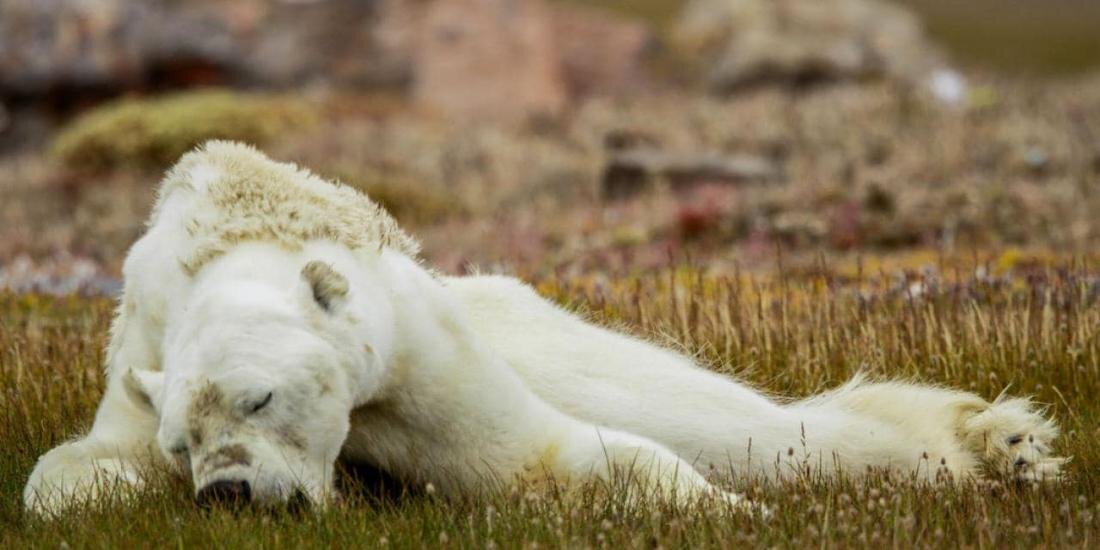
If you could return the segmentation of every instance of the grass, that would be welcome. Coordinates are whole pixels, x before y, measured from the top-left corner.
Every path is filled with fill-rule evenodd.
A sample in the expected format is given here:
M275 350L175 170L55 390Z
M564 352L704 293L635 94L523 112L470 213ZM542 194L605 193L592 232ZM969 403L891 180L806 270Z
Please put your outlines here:
M118 503L85 509L48 524L22 514L19 494L37 455L88 426L103 385L99 360L112 305L107 299L0 295L0 470L0 542L4 547L113 546L449 546L476 547L773 546L1010 547L1088 547L1100 537L1096 516L1100 513L1100 446L1095 443L1100 410L1100 287L1096 272L1079 261L1044 267L1023 267L996 277L981 275L982 270L943 267L900 276L838 275L823 267L815 274L788 273L766 278L709 276L687 267L644 276L546 278L536 281L540 292L599 321L681 345L709 365L777 393L800 397L835 385L860 370L879 377L904 377L961 387L991 398L1006 388L1048 403L1065 430L1057 452L1074 456L1064 483L1037 488L997 480L958 486L921 486L906 478L876 475L865 481L804 479L780 484L758 479L730 479L725 482L774 509L771 519L743 516L708 503L676 510L659 505L625 506L616 491L586 490L566 495L552 490L505 489L460 501L445 501L422 491L390 500L355 485L344 502L322 512L301 514L196 510L186 480L166 480L131 504Z
M61 249L93 257L114 274L125 250L142 229L155 178L184 148L212 136L267 142L283 157L341 177L369 193L425 239L429 263L454 272L466 265L502 265L526 272L542 293L601 322L684 348L707 365L777 394L802 397L837 385L857 372L952 385L992 398L1006 388L1049 404L1065 430L1056 452L1074 457L1063 484L1036 488L998 481L960 486L918 486L906 478L874 476L864 482L807 478L780 484L758 479L728 479L724 483L773 509L771 520L742 516L708 503L676 510L661 505L625 506L619 493L592 487L575 494L525 488L494 490L456 503L417 491L392 499L352 482L344 503L315 514L201 511L191 503L189 481L167 478L131 503L112 502L48 523L23 515L20 493L37 455L88 428L103 389L102 350L112 307L109 299L0 294L0 545L10 548L76 546L565 546L569 547L692 546L1090 547L1100 535L1095 523L1100 512L1100 400L1100 274L1097 255L1071 263L1035 250L1091 251L1100 233L1095 185L1100 172L1100 80L1053 83L976 76L972 105L947 110L888 85L829 88L802 95L766 90L727 101L678 95L585 103L560 128L470 129L449 126L392 98L329 98L321 107L286 98L203 90L160 99L127 99L95 110L56 139L53 158L37 153L0 162L1 268L17 253L47 259ZM1056 72L1097 63L1099 11L1087 0L1057 0L1060 8L1019 8L1028 2L911 0L961 60ZM606 135L625 129L651 137L671 151L751 152L783 157L788 183L723 189L724 195L675 196L663 189L622 204L595 203ZM664 33L679 14L679 0L587 1L651 21ZM701 238L687 239L678 225L694 201L713 206L716 221ZM910 251L928 245L950 249L1018 247L985 262ZM669 254L690 254L708 267L635 272L666 262ZM778 247L788 254L778 275L756 277ZM844 259L826 267L816 260L821 250Z

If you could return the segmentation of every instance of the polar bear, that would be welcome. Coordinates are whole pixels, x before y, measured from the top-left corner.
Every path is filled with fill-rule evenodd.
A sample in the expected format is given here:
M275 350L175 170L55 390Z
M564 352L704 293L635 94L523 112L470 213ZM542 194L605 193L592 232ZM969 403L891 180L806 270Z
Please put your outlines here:
M630 494L685 501L708 495L750 510L747 500L715 487L704 475L712 466L738 473L789 476L808 467L860 476L869 466L935 478L945 472L964 480L1002 469L1027 480L1055 479L1064 460L1050 455L1058 427L1025 399L1001 398L991 403L971 393L895 382L869 384L859 380L809 400L781 404L735 380L705 370L681 354L589 323L545 300L518 280L497 276L443 277L418 262L418 245L383 210L353 189L323 180L291 164L274 162L247 145L214 141L182 157L161 184L146 233L132 246L124 266L124 285L106 352L107 387L89 434L54 448L39 459L23 492L27 509L47 515L124 488L139 488L165 466L192 478L196 501L276 504L303 498L319 504L332 500L336 459L369 464L412 484L431 484L445 494L472 493L490 482L551 479L572 484L627 474Z

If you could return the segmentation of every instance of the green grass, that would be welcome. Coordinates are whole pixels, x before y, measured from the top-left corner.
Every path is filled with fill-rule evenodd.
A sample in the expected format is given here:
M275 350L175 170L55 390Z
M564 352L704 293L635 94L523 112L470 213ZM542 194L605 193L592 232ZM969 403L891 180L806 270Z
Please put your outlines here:
M204 546L427 546L500 547L539 546L599 547L702 545L780 547L880 545L894 547L1087 547L1099 540L1100 446L1095 443L1100 409L1100 310L1093 272L1069 265L1057 269L1039 268L1006 281L947 276L932 299L911 300L889 279L786 274L769 280L709 277L687 269L639 277L548 279L537 282L541 292L609 324L681 344L715 368L741 376L767 390L800 397L833 386L860 369L874 376L899 376L962 387L991 398L1006 387L1049 404L1066 431L1056 450L1074 457L1063 483L1038 488L1000 480L957 486L925 486L903 477L874 476L863 482L806 478L782 484L760 480L731 479L725 482L773 508L771 519L739 515L708 502L678 510L655 503L626 507L617 492L591 488L566 494L554 490L504 489L460 501L446 501L422 492L387 499L354 484L343 502L319 513L200 511L191 502L187 481L169 478L133 501L84 509L51 523L29 518L21 511L20 492L37 455L88 426L103 385L99 360L112 305L108 300L0 295L0 463L0 525L3 547Z

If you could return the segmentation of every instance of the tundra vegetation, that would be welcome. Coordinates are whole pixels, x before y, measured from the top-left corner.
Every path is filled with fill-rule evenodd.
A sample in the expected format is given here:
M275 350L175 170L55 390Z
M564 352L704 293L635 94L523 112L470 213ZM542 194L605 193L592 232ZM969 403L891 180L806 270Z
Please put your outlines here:
M48 524L24 515L18 494L36 456L88 425L103 388L101 352L112 307L110 299L0 295L0 442L8 450L0 460L0 519L5 547L80 545L94 546L233 545L553 546L812 545L852 546L872 543L898 547L1003 546L1088 546L1100 536L1095 517L1100 511L1100 447L1095 443L1100 411L1094 396L1100 389L1100 286L1089 258L1057 263L1000 258L942 258L922 274L900 279L824 266L815 273L781 271L771 277L709 275L688 266L642 276L543 278L536 282L540 292L603 323L682 347L716 370L738 376L777 394L804 396L834 386L857 372L959 386L992 399L1007 387L1047 404L1065 429L1057 452L1074 457L1063 483L1035 486L998 478L980 483L926 485L903 476L872 475L865 481L825 480L808 474L787 482L711 475L770 507L770 519L743 515L710 501L676 509L657 503L625 504L619 482L568 493L552 487L493 488L460 500L443 500L429 487L400 487L375 475L343 473L344 499L323 511L203 510L192 504L187 480L167 478L139 496L79 509Z
M1097 63L1096 0L1013 1L1011 11L1002 0L908 0L964 68L970 88L956 105L938 104L922 87L877 80L802 88L758 87L727 96L680 89L623 98L585 97L560 114L508 124L460 126L407 97L319 88L291 95L203 88L158 96L147 91L93 106L0 155L0 452L0 547L307 546L632 547L1090 547L1097 543L1100 506L1100 311L1100 73L1072 72ZM315 511L203 510L194 505L189 480L165 477L134 499L117 498L47 522L24 513L20 493L37 456L88 428L104 388L103 354L122 257L143 229L160 175L181 153L210 138L240 139L365 191L424 243L424 262L446 274L499 270L518 274L549 298L594 320L683 349L711 368L742 378L763 390L796 398L834 387L857 373L961 387L991 399L1006 389L1047 405L1064 430L1055 453L1072 457L1061 483L1033 486L998 478L980 483L921 485L903 476L872 475L861 481L803 476L783 482L712 475L771 509L771 518L747 516L708 502L676 509L657 503L625 504L620 483L568 493L547 486L495 490L445 501L429 487L401 487L368 471L346 471L341 502ZM670 45L683 1L561 1L619 9L644 20ZM699 161L708 167L764 166L773 176L756 181L723 181L705 170L669 170ZM622 194L608 190L611 161L624 152L666 167L615 180ZM683 61L672 48L653 59L656 76L682 78ZM15 104L0 105L0 125L15 136Z

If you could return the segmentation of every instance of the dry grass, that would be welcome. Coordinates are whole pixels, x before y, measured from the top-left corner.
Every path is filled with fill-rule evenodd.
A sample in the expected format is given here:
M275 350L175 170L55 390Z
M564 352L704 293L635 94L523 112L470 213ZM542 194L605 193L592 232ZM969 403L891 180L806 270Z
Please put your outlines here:
M586 311L594 318L643 335L675 341L720 371L734 373L770 391L799 397L832 386L861 370L876 376L905 377L962 387L992 398L1006 387L1049 404L1065 429L1058 453L1074 456L1065 483L1039 488L998 481L952 487L920 486L904 478L877 477L859 483L808 478L782 485L736 478L728 482L774 508L771 520L741 516L707 502L679 511L654 504L631 508L597 490L568 495L508 489L459 502L446 502L425 493L390 500L356 488L346 502L318 514L200 512L190 503L186 481L170 480L134 502L87 510L53 523L34 521L20 512L19 493L36 455L88 425L102 387L100 353L112 305L107 300L0 295L0 412L0 523L5 547L76 545L85 546L340 546L388 544L395 546L662 546L704 545L780 547L882 545L897 547L1088 547L1098 539L1100 446L1095 443L1100 410L1100 285L1095 272L1079 262L1015 272L1015 277L981 275L982 270L940 269L945 275L843 278L824 268L816 275L785 274L773 278L711 277L686 268L640 277L547 278L536 283L543 294Z
M72 257L89 258L106 276L117 274L122 256L141 231L157 179L182 150L210 136L269 141L272 154L365 189L424 239L428 264L457 273L468 263L523 272L545 294L602 322L682 347L710 366L782 395L803 396L835 386L857 372L959 386L991 398L1006 388L1049 404L1065 430L1057 453L1074 457L1064 484L1036 488L997 481L959 487L917 486L907 479L874 477L863 483L807 479L781 484L731 478L728 483L774 509L771 520L741 516L707 503L679 511L653 504L632 508L594 488L579 495L508 489L452 503L418 492L386 499L354 483L345 503L315 514L201 512L192 505L187 480L168 479L131 504L113 503L46 524L23 515L19 494L37 455L88 427L103 387L101 352L111 311L109 300L0 294L0 537L0 547L217 546L688 546L1090 547L1098 539L1100 431L1100 274L1094 249L1100 237L1100 77L1062 82L978 77L967 105L945 108L915 90L884 83L796 91L762 90L722 100L678 91L613 101L593 99L559 118L512 127L460 127L391 97L329 97L308 108L321 123L287 128L254 103L218 91L104 108L58 139L54 158L39 150L0 160L0 284L18 257L61 279ZM982 10L1001 1L911 0L930 13L932 30L987 60L1059 70L1094 62L1096 9L1086 0L1058 0L1075 10L1045 10L1045 18L989 17ZM678 194L662 187L618 203L597 199L606 136L621 132L643 135L669 151L764 155L782 164L786 181L774 185L708 186ZM599 2L668 27L680 1ZM690 258L707 269L665 269L671 258ZM974 260L974 250L1006 250L985 262ZM751 277L774 266L782 249L780 275ZM1074 263L1063 261L1065 252L1093 254Z

